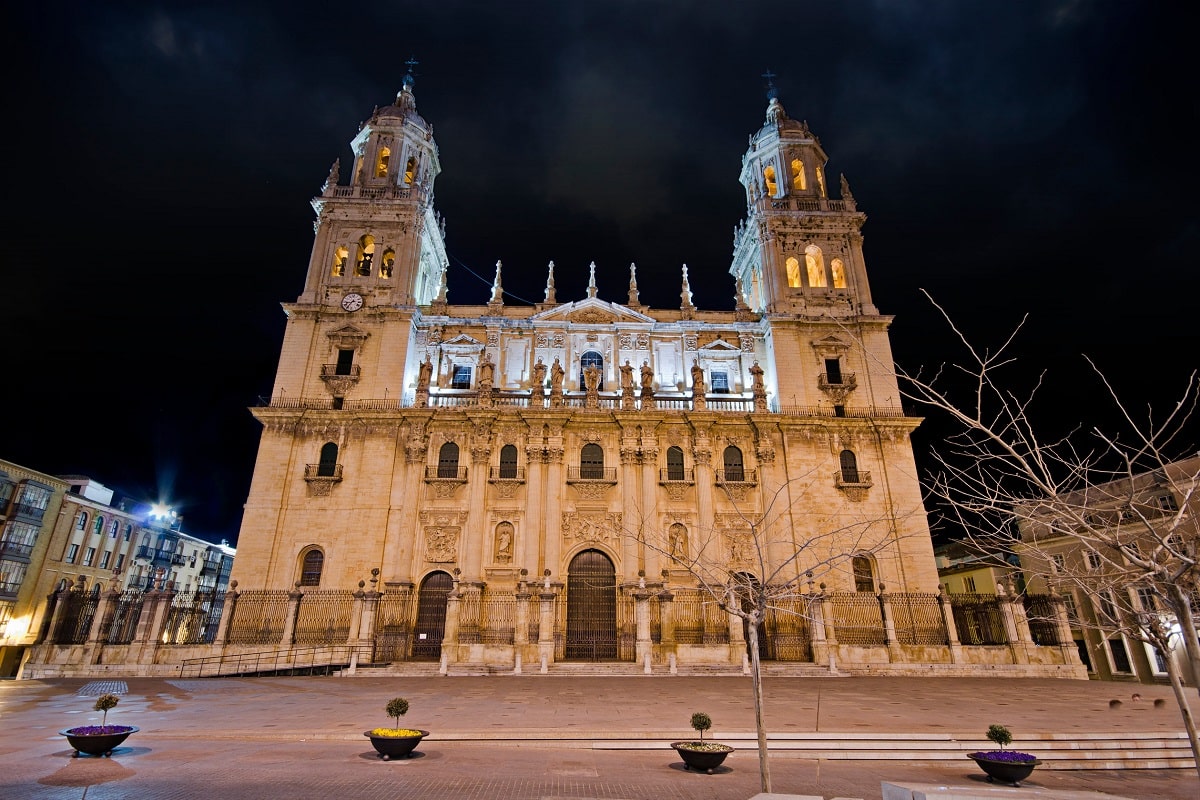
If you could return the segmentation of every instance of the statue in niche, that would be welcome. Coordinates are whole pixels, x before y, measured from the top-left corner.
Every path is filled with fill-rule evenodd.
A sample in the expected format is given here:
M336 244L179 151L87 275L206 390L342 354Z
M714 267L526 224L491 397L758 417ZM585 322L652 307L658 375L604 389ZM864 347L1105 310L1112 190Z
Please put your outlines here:
M564 371L561 365L558 357L555 357L550 369L551 377L551 384L552 390L561 394L563 385Z
M513 532L512 525L508 523L502 523L497 527L495 558L497 562L507 563L511 561L512 557L512 540Z
M485 349L481 357L479 364L479 383L482 388L491 388L494 377L494 365Z
M419 370L417 382L417 392L428 392L432 373L433 366L429 356L427 355L425 360L419 366Z
M538 357L533 369L533 386L539 394L545 383L547 367L543 362L541 357Z
M763 376L764 372L758 361L754 361L749 370L752 376L752 388L755 392L759 392L765 389Z
M620 381L623 392L628 393L632 393L633 383L633 377L632 379L633 368L627 359L624 364L619 368L621 374Z
M644 360L640 369L641 377L641 389L645 392L652 390L654 378L654 369Z
M691 371L694 395L704 395L706 392L705 382L703 369L699 366L698 361L694 359Z
M600 369L593 364L589 364L584 371L585 390L589 394L597 394L600 379Z

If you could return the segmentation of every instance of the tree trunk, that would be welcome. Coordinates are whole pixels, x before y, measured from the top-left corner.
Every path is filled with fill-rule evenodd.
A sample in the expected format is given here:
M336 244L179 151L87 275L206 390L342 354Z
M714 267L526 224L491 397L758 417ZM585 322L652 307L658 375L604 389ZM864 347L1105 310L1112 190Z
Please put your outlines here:
M765 793L772 793L768 756L768 746L763 714L763 695L758 643L757 620L750 616L747 627L747 642L750 652L750 661L755 710L757 738L759 757L761 790Z
M1195 618L1191 610L1189 593L1185 592L1178 584L1173 583L1170 588L1170 592L1177 618L1181 628L1181 637L1184 643L1190 675L1191 684L1200 694L1200 645L1195 632Z
M1169 679L1185 724L1198 774L1200 774L1200 741L1184 688L1180 680L1179 671L1174 659L1167 658L1167 668Z

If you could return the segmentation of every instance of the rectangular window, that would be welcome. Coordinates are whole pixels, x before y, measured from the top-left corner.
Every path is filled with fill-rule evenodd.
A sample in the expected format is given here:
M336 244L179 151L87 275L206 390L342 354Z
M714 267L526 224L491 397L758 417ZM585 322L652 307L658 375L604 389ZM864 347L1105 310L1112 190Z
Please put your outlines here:
M976 586L975 581L973 577L964 577L964 591L971 593L976 593Z
M713 393L729 393L728 373L715 371L711 373L711 385Z
M1104 618L1102 621L1114 622L1117 616L1114 602L1111 593L1107 590L1103 590L1098 594L1099 608Z
M74 563L78 555L79 549L79 544L71 544L64 559L65 562Z
M1059 553L1051 554L1051 558L1053 566L1053 571L1056 573L1063 571L1065 564L1065 560L1063 554Z
M842 378L840 359L825 359L825 363L827 383L831 385L841 385L843 381Z
M1124 641L1118 637L1108 640L1112 659L1113 672L1124 673L1131 673L1132 669Z
M1098 570L1101 565L1101 558L1099 554L1093 550L1086 550L1086 556L1088 567L1092 570Z
M451 388L456 389L471 389L471 379L472 367L463 365L454 365L451 383Z
M1157 497L1157 501L1160 509L1164 511L1174 512L1178 510L1178 503L1173 495L1168 494Z
M129 542L131 538L132 528L131 524L127 524L124 529L123 537L123 541Z
M105 550L101 555L101 561L99 565L101 569L108 569L111 558L112 552Z
M89 547L85 554L83 565L86 566L92 566L97 548Z
M123 567L125 559L125 554L121 553L123 554L118 554L116 563L114 567L115 571L120 571Z
M1158 607L1157 599L1152 590L1146 587L1139 587L1136 590L1140 606L1143 611L1155 611Z
M337 360L335 370L335 375L350 375L352 370L354 351L343 349L338 351Z

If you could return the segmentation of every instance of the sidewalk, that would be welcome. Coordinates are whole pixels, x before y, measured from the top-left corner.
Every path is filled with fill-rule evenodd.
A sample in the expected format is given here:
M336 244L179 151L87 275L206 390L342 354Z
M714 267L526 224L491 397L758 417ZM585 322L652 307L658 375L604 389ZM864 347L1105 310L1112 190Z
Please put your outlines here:
M739 749L726 760L723 772L710 776L686 772L675 753L659 742L695 737L688 724L692 711L706 711L715 721L708 738L752 736L756 726L748 678L495 676L463 678L283 678L175 680L128 678L107 686L82 680L0 681L0 717L7 735L0 744L0 796L7 800L241 798L428 798L432 800L676 800L748 800L760 791L758 757L754 749ZM1050 733L1183 731L1182 721L1169 687L1077 681L885 678L769 678L764 681L766 726L771 734L947 734L978 740L992 722L1010 727L1018 750L1023 740ZM994 790L964 753L962 760L930 763L812 759L773 750L769 761L774 793L880 800L882 781L944 784ZM1025 790L1090 791L1130 798L1197 800L1200 786L1195 769L1111 770L1058 770L1039 768L1023 786ZM96 720L95 692L125 688L108 721L140 727L110 759L75 758L58 730ZM371 727L391 725L383 706L395 695L409 698L411 709L401 724L431 731L411 760L380 762L362 733Z

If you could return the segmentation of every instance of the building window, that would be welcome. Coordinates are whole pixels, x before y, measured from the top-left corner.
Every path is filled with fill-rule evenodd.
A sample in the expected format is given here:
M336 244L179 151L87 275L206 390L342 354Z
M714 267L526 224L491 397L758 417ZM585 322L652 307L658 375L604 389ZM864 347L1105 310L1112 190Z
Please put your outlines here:
M1099 609L1103 618L1101 622L1115 622L1117 617L1115 605L1111 593L1107 590L1103 590L1096 595L1099 603Z
M799 159L793 159L791 162L792 185L795 190L802 191L806 190L806 180L803 166L803 162Z
M831 385L841 385L843 381L840 358L828 358L824 360L827 383Z
M335 375L342 376L347 376L352 374L354 351L353 349L339 349L337 353L337 358L335 368Z
M65 562L73 564L78 556L80 546L77 544L71 544L64 559Z
M124 530L122 540L126 542L130 541L132 533L132 524L126 524Z
M86 530L88 519L88 515L85 511L80 511L75 526L77 530Z
M1112 666L1114 672L1123 673L1132 673L1132 669L1128 654L1123 640L1115 637L1108 640L1108 644L1112 657Z
M789 257L786 261L787 282L789 288L801 288L801 273L798 259L794 257Z
M459 365L455 364L453 368L452 376L450 385L452 389L471 389L471 380L472 370L471 366L465 365Z
M1059 553L1056 553L1051 555L1052 570L1055 574L1060 573L1065 569L1065 559L1063 554Z
M86 551L83 563L83 566L92 566L94 559L96 551L96 547L89 547Z
M516 479L517 475L517 461L518 457L517 448L513 445L509 444L503 446L500 451L499 472L500 479Z
M590 443L583 446L580 453L580 478L586 480L604 480L604 452L600 444Z
M100 535L103 529L105 520L102 516L97 516L95 519L92 531L93 535Z
M105 550L101 555L101 559L99 567L102 569L108 569L112 554L111 551Z
M585 375L586 371L589 366L595 366L599 371L599 379L597 383L597 391L604 391L604 385L603 377L604 373L604 362L601 354L594 351L588 351L583 354L580 359L580 366L579 385L582 389L586 387Z
M114 571L120 572L124 565L125 557L125 553L120 553L122 554L118 554L116 562L114 566Z
M724 449L723 456L723 462L724 480L731 482L741 482L745 480L745 472L742 451L735 446L730 445Z
M684 455L682 449L677 446L672 446L667 449L666 458L667 479L670 481L681 481L685 479Z
M300 584L302 586L319 586L323 568L324 556L322 551L314 548L307 551L303 554L302 562Z
M109 530L109 538L115 539L119 532L119 520L114 520L110 523Z
M320 453L318 466L317 475L323 477L331 477L335 475L337 471L338 447L334 442L329 442L322 446Z
M847 288L844 263L840 258L835 258L831 260L830 265L832 275L833 287L839 289L843 289Z
M1157 502L1160 510L1171 512L1178 511L1179 508L1176 500L1174 496L1170 494L1162 495L1157 498Z
M410 156L407 162L404 175L404 183L410 186L414 181L417 164L417 160L415 156Z
M356 267L356 275L364 277L370 277L372 270L372 265L375 248L375 241L373 236L369 235L365 235L358 241Z
M388 167L391 153L390 148L385 146L380 148L376 165L376 170L375 177L380 178L385 178L388 173Z
M822 288L827 286L822 250L815 245L809 245L805 251L805 257L809 286L815 288Z
M764 169L763 175L767 193L772 197L777 196L778 187L777 183L775 167L768 164Z
M977 591L974 577L966 576L963 580L964 586L964 590L969 593L974 593Z
M459 448L457 444L453 442L444 442L439 449L437 478L457 478L459 469Z
M393 277L395 258L395 252L391 249L384 251L383 259L380 268L379 278L389 279Z
M712 371L710 377L712 393L729 393L729 388L728 373L723 371Z
M873 573L873 566L870 558L866 556L860 555L852 557L852 569L856 592L869 592L873 593L875 590L875 585Z
M1144 587L1138 587L1136 590L1140 607L1144 611L1156 611L1158 607L1157 599L1154 593L1150 588Z
M344 277L348 261L348 249L343 246L336 249L333 256L332 273L332 277Z
M855 454L849 450L843 450L839 457L840 470L843 482L849 484L856 484L860 482L860 477Z
M1086 559L1089 569L1094 570L1098 570L1101 566L1101 556L1095 551L1090 549L1086 551Z

